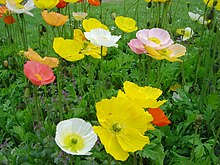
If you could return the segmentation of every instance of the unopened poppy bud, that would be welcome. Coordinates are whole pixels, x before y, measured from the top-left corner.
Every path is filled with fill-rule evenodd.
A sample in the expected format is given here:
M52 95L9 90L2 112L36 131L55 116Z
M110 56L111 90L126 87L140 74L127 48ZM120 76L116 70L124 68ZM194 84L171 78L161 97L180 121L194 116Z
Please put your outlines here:
M214 17L214 9L213 7L207 15L206 18L208 20L212 20Z
M116 13L112 12L111 15L111 19L114 20L115 20L116 16L117 17Z
M4 67L7 68L8 68L8 61L6 59L3 63Z
M199 47L198 52L199 55L201 55L203 51L203 48L201 47Z
M19 51L19 55L22 56L24 56L24 50L20 50L22 51Z
M214 6L216 6L218 3L218 1L216 0L214 0L213 5Z
M151 8L152 6L152 2L149 2L147 5L148 8Z
M187 2L187 7L189 10L190 6L190 2Z
M26 88L24 94L24 96L26 99L30 97L30 89L28 88Z

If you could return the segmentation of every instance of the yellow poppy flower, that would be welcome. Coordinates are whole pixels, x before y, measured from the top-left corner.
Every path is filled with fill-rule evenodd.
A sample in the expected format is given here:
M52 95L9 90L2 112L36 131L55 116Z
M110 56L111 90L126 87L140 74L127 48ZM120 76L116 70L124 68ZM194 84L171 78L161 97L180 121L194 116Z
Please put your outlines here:
M138 27L136 25L136 21L134 19L127 17L121 16L117 16L115 20L115 23L119 29L121 29L123 32L128 33L138 30Z
M81 50L82 55L83 54L92 56L92 57L97 59L101 59L101 52L101 47L96 46L90 42L86 43L83 43L87 46L85 48ZM106 56L107 52L107 48L105 47L102 48L103 49L102 52L102 56Z
M67 21L68 20L68 16L65 16L59 13L51 12L49 14L47 10L45 10L41 12L43 18L46 23L52 26L56 26L56 27L64 25Z
M89 55L93 57L93 58L100 59L101 59L101 47L96 46L90 42L86 40L84 33L79 29L74 29L74 40L76 40L80 42L83 42L83 48L81 49L81 53L85 55ZM102 56L106 56L107 52L107 48L105 47L103 47L102 54Z
M59 60L57 58L49 57L45 57L43 58L30 48L29 47L28 51L24 52L24 55L31 61L40 62L38 63L44 64L50 67L51 68L59 67L58 66Z
M55 7L59 2L59 0L34 0L35 5L37 8L44 9L51 9Z
M165 2L169 0L167 0L144 0L147 2Z
M100 22L100 21L94 18L90 18L88 19L84 19L82 22L83 27L86 32L88 32L92 30L92 29L101 28L107 30L108 30L108 27Z
M83 43L76 40L66 39L66 40L61 37L57 38L54 38L53 47L54 51L60 56L66 60L69 61L76 61L80 60L84 58L84 55L80 53L80 51L82 47Z
M75 3L79 1L80 0L65 0L65 2L71 3Z
M220 0L203 0L206 5L210 7L211 7L215 6L216 10L220 10Z
M184 56L186 52L186 48L183 46L179 44L173 44L167 48L162 49L158 50L155 49L151 47L147 46L145 48L147 51L147 55L151 56L153 58L158 60L162 60L165 59L171 62L178 62L176 61L182 62L182 60L178 59L178 57Z
M96 108L97 112L96 114L99 122L101 126L93 126L94 130L99 136L101 141L105 148L106 152L112 155L116 160L120 160L125 161L129 156L128 152L134 152L138 150L142 150L145 145L149 143L149 138L146 136L144 136L144 132L147 131L147 125L148 121L143 108L126 98L116 97L118 98L104 99L96 104Z
M162 93L163 92L159 89L148 86L143 87L139 87L139 86L131 82L127 81L123 83L123 85L125 93L126 96L131 100L137 104L144 108L155 108L159 107L165 103L166 101L167 100L157 101L157 100ZM121 97L123 92L121 93L120 94Z

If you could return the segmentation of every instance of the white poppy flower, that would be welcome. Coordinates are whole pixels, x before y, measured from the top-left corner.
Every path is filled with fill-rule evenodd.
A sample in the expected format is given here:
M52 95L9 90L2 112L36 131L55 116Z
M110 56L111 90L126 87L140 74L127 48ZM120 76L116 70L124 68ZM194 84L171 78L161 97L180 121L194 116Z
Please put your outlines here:
M70 119L59 122L56 128L56 133L55 140L58 146L65 152L69 154L76 155L90 155L91 153L89 152L94 145L97 140L97 136L94 132L91 124L81 119L77 118L74 118Z
M93 29L89 32L84 32L85 36L88 40L90 40L91 43L97 46L112 47L118 47L118 44L115 43L122 37L120 36L112 36L110 32L107 30L105 30L101 28L96 28L98 29Z
M35 16L29 11L32 10L34 7L35 9L34 2L33 0L29 0L24 4L26 5L18 4L17 4L15 0L7 0L6 2L6 6L8 9L9 10L14 13L20 14L23 13L27 14L31 16Z
M202 24L206 25L210 23L212 21L208 20L204 20L204 17L198 14L196 14L192 12L188 12L188 14L192 21L196 21L200 24Z
M182 38L183 41L185 41L189 39L193 36L194 32L193 31L190 27L188 27L184 29L184 34Z

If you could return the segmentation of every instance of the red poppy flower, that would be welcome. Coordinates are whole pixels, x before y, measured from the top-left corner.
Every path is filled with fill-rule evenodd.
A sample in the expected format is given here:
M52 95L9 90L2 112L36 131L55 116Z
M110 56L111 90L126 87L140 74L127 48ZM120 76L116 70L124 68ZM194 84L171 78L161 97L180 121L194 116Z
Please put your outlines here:
M51 83L55 80L55 75L54 77L53 71L49 66L33 61L27 61L25 65L24 66L24 73L29 80L34 84L38 86L45 85Z
M58 8L63 8L67 6L65 5L69 4L63 0L59 0L61 1L55 6Z
M4 17L4 22L7 24L12 24L16 22L16 21L13 16L9 15Z
M169 124L171 124L170 120L169 120L163 111L159 108L149 108L148 111L153 117L154 119L152 123L157 126L165 126Z
M88 0L89 4L94 6L98 6L102 3L98 0Z

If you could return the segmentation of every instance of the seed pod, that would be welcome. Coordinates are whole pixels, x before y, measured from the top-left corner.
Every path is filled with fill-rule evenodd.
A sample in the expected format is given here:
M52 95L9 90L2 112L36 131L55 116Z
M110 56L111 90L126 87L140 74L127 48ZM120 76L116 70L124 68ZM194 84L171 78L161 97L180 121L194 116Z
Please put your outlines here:
M152 2L148 2L147 7L150 8L152 7Z

